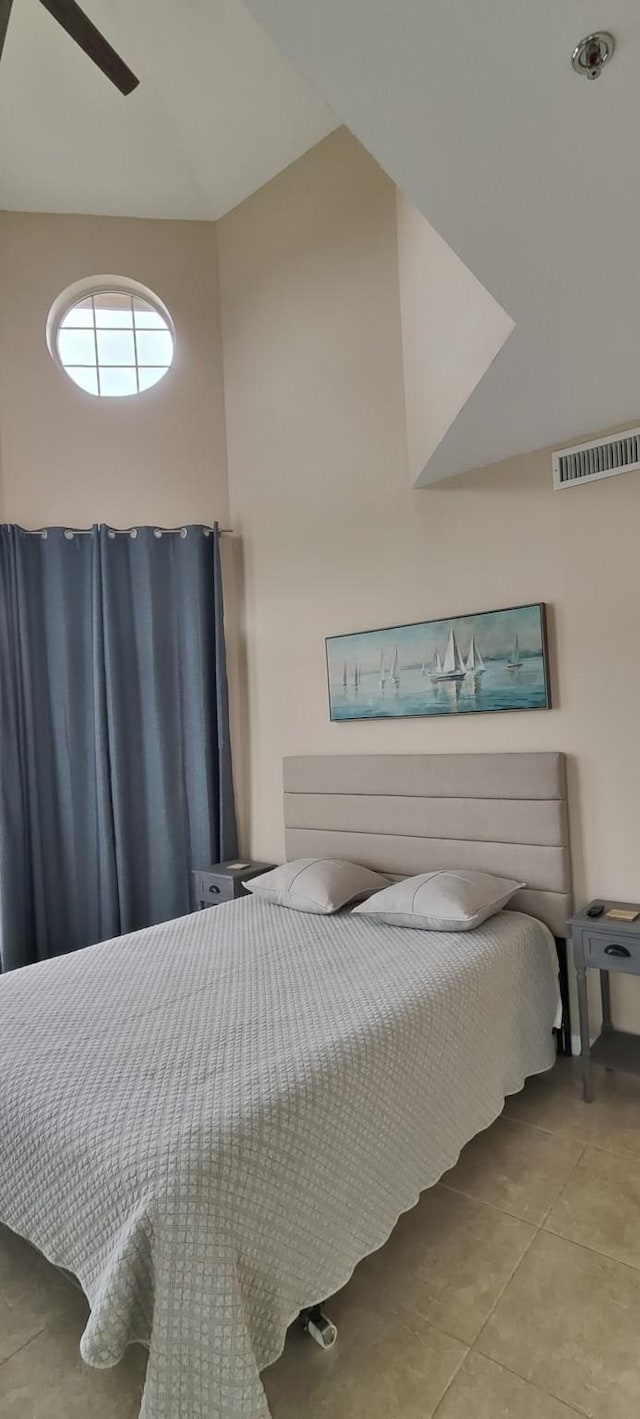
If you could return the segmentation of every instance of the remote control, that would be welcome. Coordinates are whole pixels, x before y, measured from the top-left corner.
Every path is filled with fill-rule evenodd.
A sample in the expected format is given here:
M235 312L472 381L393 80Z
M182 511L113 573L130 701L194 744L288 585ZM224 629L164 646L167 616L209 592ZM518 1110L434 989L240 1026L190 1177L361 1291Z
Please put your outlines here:
M596 902L591 905L587 911L587 916L591 918L598 918L604 913L605 907L603 902Z

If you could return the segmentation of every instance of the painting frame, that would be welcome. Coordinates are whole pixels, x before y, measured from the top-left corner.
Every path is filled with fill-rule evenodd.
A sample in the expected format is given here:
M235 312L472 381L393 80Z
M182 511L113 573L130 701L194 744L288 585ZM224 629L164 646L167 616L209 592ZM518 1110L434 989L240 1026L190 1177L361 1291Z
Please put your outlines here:
M330 721L334 723L361 722L368 719L455 717L476 713L512 713L553 709L549 657L547 602L530 602L484 611L476 611L374 628L369 630L344 632L325 637L325 654ZM380 646L382 637L392 638L394 632L400 637L405 633L423 633L447 626L454 632L453 641L456 646L455 627L463 624L492 622L503 617L514 619L524 613L536 613L538 639L535 650L525 649L518 664L518 639L513 647L516 659L502 663L509 673L506 683L502 678L502 697L510 703L490 703L487 695L462 693L470 685L483 685L485 672L492 669L497 657L488 656L486 662L479 656L480 667L462 670L464 655L457 651L460 668L440 675L428 673L428 680L440 690L446 689L449 697L439 705L432 699L428 707L416 707L415 694L408 707L404 709L396 689L396 703L388 700L385 708L362 704L359 714L356 691L361 687L362 676L354 681L354 695L348 705L349 695L346 679L343 680L343 697L336 679L336 650L341 658L347 641L362 643L372 637L372 647ZM535 685L531 685L531 693L514 693L514 682L522 669L531 670L533 666L524 664L537 659ZM386 680L399 683L392 675L393 666L383 674L383 657L381 652L380 685ZM494 701L500 699L499 690L493 696ZM424 659L421 674L425 675ZM471 644L469 656L474 652Z

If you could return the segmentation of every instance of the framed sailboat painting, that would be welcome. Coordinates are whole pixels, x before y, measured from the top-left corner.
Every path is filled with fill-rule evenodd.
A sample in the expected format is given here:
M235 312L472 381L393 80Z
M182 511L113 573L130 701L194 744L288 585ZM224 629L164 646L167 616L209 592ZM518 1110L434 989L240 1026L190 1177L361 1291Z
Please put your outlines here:
M326 641L330 718L335 721L543 709L551 708L545 609L543 602L492 611L328 637Z

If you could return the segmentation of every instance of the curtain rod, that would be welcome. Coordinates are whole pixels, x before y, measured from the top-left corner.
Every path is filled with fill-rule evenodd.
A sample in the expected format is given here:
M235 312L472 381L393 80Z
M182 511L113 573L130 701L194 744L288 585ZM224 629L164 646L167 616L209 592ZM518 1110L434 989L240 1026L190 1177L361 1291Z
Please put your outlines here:
M132 531L139 530L136 526L125 528L113 528L106 524L95 524L99 525L107 525L114 535L130 535ZM48 528L29 529L17 524L22 532L28 535L41 536ZM71 532L75 535L90 535L94 528L71 528L65 527L65 531ZM161 527L154 527L154 530L163 533L182 533L184 525L171 528ZM234 535L234 529L230 528L218 527L219 535ZM215 524L193 524L202 527L209 531L214 531Z

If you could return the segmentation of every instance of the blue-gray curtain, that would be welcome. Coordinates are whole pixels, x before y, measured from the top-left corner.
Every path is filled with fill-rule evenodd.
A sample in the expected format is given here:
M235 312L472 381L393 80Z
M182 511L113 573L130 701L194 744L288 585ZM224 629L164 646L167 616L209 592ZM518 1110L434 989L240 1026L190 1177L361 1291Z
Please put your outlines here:
M191 870L237 854L229 732L219 531L192 526L170 532L143 526L124 534L100 525L84 533L55 527L34 535L15 525L0 525L0 968L4 971L188 912L191 901Z

